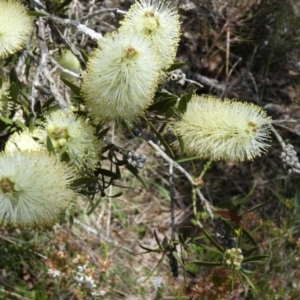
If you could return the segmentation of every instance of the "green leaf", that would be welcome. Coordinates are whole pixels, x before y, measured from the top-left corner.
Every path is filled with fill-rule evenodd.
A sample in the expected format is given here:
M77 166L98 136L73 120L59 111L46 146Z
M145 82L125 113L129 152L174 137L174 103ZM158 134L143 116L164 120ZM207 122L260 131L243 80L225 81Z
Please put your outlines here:
M190 264L194 264L206 266L219 266L223 264L219 262L214 262L198 261L191 261Z
M27 128L24 123L17 119L15 122L15 125L19 128L23 129L24 130L28 129Z
M119 175L111 171L106 169L98 168L96 172L94 172L98 175L101 174L101 175L109 177L113 179L120 179Z
M261 261L269 257L268 255L256 255L254 256L248 257L243 259L243 263L246 262L263 262Z
M145 247L140 244L139 245L140 247L148 252L161 252L161 250L159 249L153 249Z
M171 118L175 113L175 111L173 107L169 107L166 113L166 118Z
M242 233L246 235L253 244L254 245L257 247L258 247L258 245L254 238L252 237L251 233L246 230L247 229L241 228L242 229Z
M46 14L41 12L33 11L27 11L28 15L34 17L44 17L48 15Z
M167 155L171 157L172 158L174 158L174 155L171 149L168 144L163 138L159 132L158 132L153 124L145 118L144 119L149 125L154 132L157 138L165 148L166 150Z
M77 96L80 96L80 87L79 87L67 80L62 78L62 80L66 86L67 85Z
M185 145L183 140L181 136L177 136L177 140L178 140L181 152L184 153L185 151Z
M159 113L163 113L167 111L169 107L173 106L177 103L177 99L178 97L171 95L172 96L167 96L166 98L159 100L153 103L148 109L150 111L158 111Z
M55 150L52 142L50 137L48 135L47 137L47 144L46 142L48 152L54 152L55 154Z
M180 68L185 65L185 62L176 62L170 66L167 70L167 72L170 72Z
M75 179L71 182L70 186L76 188L74 187L79 187L79 186L91 184L91 183L95 180L89 177L84 177Z
M106 194L107 197L110 198L115 198L120 197L123 193L124 192L120 192L114 195L109 196L109 195Z
M11 100L12 101L15 103L18 103L18 89L15 83L16 82L12 82L10 85L10 89L9 87Z
M183 263L181 258L175 250L174 252L173 250L172 255L184 270L185 266L184 263Z
M88 216L91 215L98 206L102 198L101 196L100 199L94 204L91 200L90 203L91 209L88 210L87 213Z
M224 248L217 243L203 228L203 232L204 234L215 247L222 253L224 253Z
M239 270L238 274L241 274L246 280L249 285L254 290L252 291L256 291L255 287L252 282L246 274L242 268L241 270Z
M56 10L58 12L65 8L66 6L70 4L73 0L65 0L62 4L57 7Z
M135 176L146 189L147 190L148 190L148 186L147 184L142 177L138 174L138 170L132 166L128 164L126 164L125 167Z
M222 252L216 249L210 247L203 244L195 243L195 245L200 246L205 249L210 250L208 251L219 253L217 254L223 255L224 251L222 251Z
M55 99L56 98L52 97L50 98L44 103L42 107L44 109L42 110L47 110L51 105L52 104L54 103Z
M158 246L161 251L164 251L164 249L163 249L161 244L160 243L159 239L155 230L154 231L154 236Z
M179 102L178 109L181 113L185 113L187 108L187 97L182 97L180 101Z
M189 226L182 226L184 227L180 227L178 231L178 237L181 243L181 244L185 244L186 241L189 236L191 229L191 227Z
M13 125L14 124L13 120L9 119L11 118L7 118L5 117L0 115L0 120L4 122L5 124L9 125Z
M246 257L247 257L259 249L257 246L256 246L252 248L243 252L243 256Z
M261 207L262 207L269 203L271 201L266 201L264 202L259 204L253 207L249 210L246 212L240 215L241 216L245 215L260 208Z
M103 138L110 129L110 127L108 127L106 128L97 134L98 138L101 139Z
M86 64L88 61L89 57L84 50L81 49L80 52L82 56L82 57L84 60Z

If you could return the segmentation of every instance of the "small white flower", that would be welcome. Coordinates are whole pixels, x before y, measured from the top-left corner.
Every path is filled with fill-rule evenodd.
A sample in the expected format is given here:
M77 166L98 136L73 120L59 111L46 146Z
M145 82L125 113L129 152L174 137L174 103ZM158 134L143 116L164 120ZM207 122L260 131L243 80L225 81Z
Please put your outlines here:
M153 279L153 283L155 290L156 290L162 286L162 284L163 278L159 276L158 276Z
M77 266L78 271L82 273L83 272L86 270L87 266L88 265L85 265L81 266Z
M29 36L33 30L33 20L27 13L27 9L22 5L20 1L16 0L11 0L7 1L1 0L0 3L0 58L5 58L10 55L21 49L27 41Z
M83 275L78 276L74 277L75 282L80 286L84 283L85 279L85 276Z
M94 289L96 286L95 282L94 284L94 279L90 276L85 276L85 287L89 289Z
M44 128L39 127L33 134L46 148L47 142L47 138L50 138L53 146L58 155L68 154L71 161L77 169L79 173L84 173L87 168L93 170L98 162L101 150L101 144L94 134L94 128L90 125L82 118L75 115L71 112L66 113L61 110L57 110L49 115L47 115L44 124Z
M74 192L68 187L73 174L72 170L65 164L59 161L57 157L44 151L22 151L24 152L16 151L14 153L0 153L0 224L25 227L48 227L54 225L58 219L60 214L65 211L75 196Z
M140 35L136 33L123 32L108 34L103 40L99 41L99 48L95 50L93 55L88 62L87 72L83 79L82 90L82 94L91 117L95 122L102 122L108 120L115 120L113 121L125 120L130 123L143 114L147 107L151 104L158 82L160 74L159 67L159 59L149 38Z
M49 273L47 274L54 278L59 277L61 274L61 272L57 270L53 269L52 271L52 269L48 269L47 273Z

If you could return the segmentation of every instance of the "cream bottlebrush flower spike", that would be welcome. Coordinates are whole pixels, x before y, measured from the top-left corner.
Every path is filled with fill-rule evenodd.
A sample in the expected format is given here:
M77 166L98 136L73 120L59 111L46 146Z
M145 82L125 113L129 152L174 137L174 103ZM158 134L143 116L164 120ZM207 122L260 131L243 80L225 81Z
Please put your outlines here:
M25 151L38 151L44 149L37 141L35 141L29 131L24 131L20 133L16 132L10 136L5 146L5 150L6 152Z
M22 48L28 39L29 36L33 30L33 20L27 13L27 9L22 5L20 1L16 0L1 0L0 3L0 58L5 58L14 53Z
M252 159L266 150L270 145L269 140L271 120L261 108L255 105L226 99L224 101L213 97L193 96L190 102L188 103L186 112L182 115L180 120L171 124L171 131L177 136L182 139L185 145L186 152L191 155L195 155L213 160L218 160L241 161L248 159Z
M123 32L106 35L104 40L99 41L99 48L95 50L93 55L88 62L87 72L83 79L82 90L82 94L90 115L95 122L102 122L106 120L113 120L115 121L124 120L130 123L143 114L147 107L151 104L160 75L159 59L155 51L149 38L133 33L127 33Z
M144 35L150 37L158 53L161 60L161 68L166 68L171 64L172 64L175 58L179 42L180 32L180 27L179 16L171 1L157 0L141 0L132 5L121 24L122 25L120 29L125 32L133 31Z
M70 180L73 175L72 169L62 162L54 155L50 155L45 151L40 151L34 152L30 151L16 151L12 153L1 152L0 157L0 224L24 227L48 227L54 225L58 219L59 215L69 207L71 201L74 200L75 194L69 187Z
M34 137L38 138L41 143L46 147L47 143L47 138L49 137L57 154L62 155L66 152L69 156L71 161L79 172L79 173L83 174L87 168L93 170L96 166L99 160L101 149L101 144L94 134L94 128L90 125L82 118L77 116L70 112L66 113L61 110L58 110L45 117L44 128L40 127L33 132Z

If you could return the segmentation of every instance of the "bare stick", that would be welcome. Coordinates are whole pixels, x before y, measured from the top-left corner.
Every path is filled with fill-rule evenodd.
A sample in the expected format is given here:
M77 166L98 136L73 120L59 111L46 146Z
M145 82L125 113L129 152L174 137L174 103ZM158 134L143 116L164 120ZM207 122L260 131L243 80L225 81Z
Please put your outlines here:
M173 172L173 163L169 163L169 182L170 188L171 212L171 224L172 232L174 235L175 231L175 191L174 187Z
M86 21L91 18L100 14L109 13L115 13L124 15L128 13L127 12L119 9L117 8L107 8L103 9L100 9L90 13L89 14L85 16L80 18L79 21L81 23Z
M156 144L151 140L147 140L148 144L158 152L168 164L173 164L173 166L177 169L188 179L192 186L195 190L197 195L202 203L206 208L207 211L212 219L214 218L211 207L211 204L207 201L203 195L195 182L189 173L182 167L172 159Z

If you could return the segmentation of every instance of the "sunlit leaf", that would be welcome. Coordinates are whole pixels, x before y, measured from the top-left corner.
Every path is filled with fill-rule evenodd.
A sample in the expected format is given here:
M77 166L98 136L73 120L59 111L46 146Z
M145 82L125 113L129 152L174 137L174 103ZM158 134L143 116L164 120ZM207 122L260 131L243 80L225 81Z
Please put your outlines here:
M177 69L179 69L186 64L184 63L186 62L176 62L170 66L167 70L167 72L169 72L173 71Z

